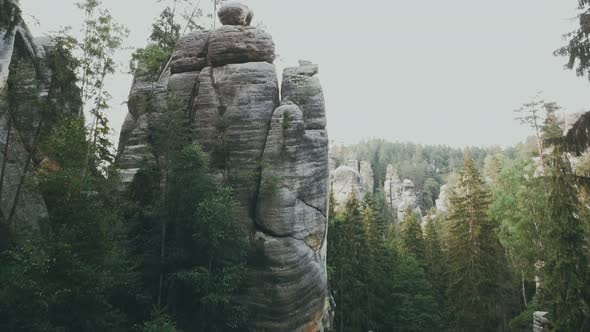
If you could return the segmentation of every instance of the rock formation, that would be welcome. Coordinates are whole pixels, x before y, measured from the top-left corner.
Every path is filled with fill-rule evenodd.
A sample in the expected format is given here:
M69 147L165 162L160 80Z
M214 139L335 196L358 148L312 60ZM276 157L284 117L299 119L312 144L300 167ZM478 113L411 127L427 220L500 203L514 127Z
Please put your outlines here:
M367 161L361 161L359 165L359 173L361 177L362 188L361 189L364 195L365 193L373 194L374 190L374 174L372 168L371 163Z
M533 314L533 332L546 332L550 331L550 326L551 326L550 322L547 317L548 313L549 312L535 311Z
M260 29L248 26L253 15L245 5L231 3L218 10L223 26L213 31L195 32L182 37L162 78L153 84L143 72L136 73L129 99L129 112L122 129L117 162L125 184L129 184L140 169L151 166L164 167L155 152L150 137L151 127L166 111L183 112L195 143L199 143L210 156L215 173L222 182L231 185L241 208L241 225L260 246L263 266L250 266L249 291L244 301L252 313L251 327L255 330L272 331L316 331L327 309L326 242L329 163L324 98L318 76L318 66L306 61L284 70L280 97L277 75L273 63L275 56L272 37ZM166 95L172 91L183 107L170 111L166 106Z
M331 173L331 191L333 192L335 204L335 211L341 211L350 198L353 192L358 200L362 201L362 194L361 190L362 186L361 177L357 170L349 166L341 166Z
M40 160L35 159L32 148L36 130L39 124L41 116L41 108L32 100L36 98L42 98L48 94L48 74L44 68L44 63L45 50L43 45L34 40L24 22L20 21L12 28L0 27L0 168L4 168L0 177L0 218L11 219L11 224L21 227L38 229L41 220L47 217L47 208L42 197L35 187L34 183L24 183L26 173L30 173ZM19 113L8 112L9 106L8 96L11 92L8 84L12 79L32 94L31 98L20 103Z
M422 217L422 213L418 205L418 199L413 182L408 179L406 179L402 182L396 172L392 165L388 165L387 169L386 178L384 185L384 190L386 203L391 210L398 223L403 220L409 208Z
M444 213L448 211L448 185L442 185L440 189L439 196L435 203L436 207L437 213Z

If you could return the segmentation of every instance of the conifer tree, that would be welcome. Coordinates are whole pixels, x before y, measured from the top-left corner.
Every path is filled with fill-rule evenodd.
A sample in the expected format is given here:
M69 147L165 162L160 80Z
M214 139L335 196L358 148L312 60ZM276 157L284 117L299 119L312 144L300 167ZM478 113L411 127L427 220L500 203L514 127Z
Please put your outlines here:
M491 330L500 325L499 308L505 295L506 282L504 253L496 234L496 225L488 216L488 210L490 203L490 197L472 159L467 156L464 162L464 168L460 174L459 181L450 198L451 206L449 214L449 260L450 276L448 292L449 310L452 314L451 321L451 329L461 331Z
M412 208L408 207L405 217L401 224L401 235L400 237L402 250L407 254L413 255L421 264L425 262L425 247L423 234L421 225L420 224L419 216L414 212Z
M437 303L439 308L443 308L445 303L445 295L447 284L447 271L446 267L447 261L442 246L442 242L440 236L440 223L438 218L434 216L431 216L425 227L424 241L425 253L424 257L425 263L425 270L433 288L433 294Z
M338 305L335 318L337 330L342 331L353 331L366 330L368 326L367 299L367 265L368 247L361 209L353 189L342 214L342 219L338 221L336 228L337 236L334 246L335 257L334 262L335 275L333 275L331 284L334 290L335 300Z
M549 213L546 237L546 260L544 268L544 279L545 285L543 298L549 306L551 319L556 331L582 331L590 329L590 307L588 302L590 298L588 282L588 262L587 221L583 220L584 213L580 213L580 204L570 163L560 145L554 145L549 157L549 174L550 188L548 209ZM561 136L561 130L558 125L554 110L549 110L544 131L545 137L549 139Z

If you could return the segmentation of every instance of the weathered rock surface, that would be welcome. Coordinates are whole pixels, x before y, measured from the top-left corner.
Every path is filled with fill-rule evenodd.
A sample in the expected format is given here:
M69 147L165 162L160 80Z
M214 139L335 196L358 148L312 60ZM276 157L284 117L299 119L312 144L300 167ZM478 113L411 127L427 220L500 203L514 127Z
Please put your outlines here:
M350 198L353 192L359 202L362 198L361 187L361 178L358 171L349 166L340 166L332 173L331 187L334 197L335 205L335 211L341 211Z
M194 140L210 155L213 170L219 179L233 188L241 209L241 227L262 245L258 253L264 264L250 267L248 281L250 289L244 302L254 313L251 324L253 330L274 331L317 331L327 306L326 241L329 159L323 93L317 77L317 66L304 61L299 67L286 68L280 97L277 76L274 65L274 43L269 35L244 23L249 23L247 11L232 5L220 9L220 17L225 25L212 32L204 32L183 37L163 78L153 85L141 72L137 73L130 95L129 114L121 132L121 144L117 161L127 185L137 172L146 167L165 167L155 154L150 136L154 124L166 112L175 111L185 115ZM164 97L167 91L173 93L181 103L170 111ZM156 94L150 95L153 86Z
M292 103L298 105L302 111L305 122L306 129L322 129L326 127L325 102L319 78L315 75L317 72L317 65L313 65L306 61L300 61L300 66L285 70L283 74L282 91L282 103Z
M251 24L254 14L248 7L240 3L234 2L226 4L220 8L218 14L220 21L223 25L248 26Z
M546 332L550 331L550 322L547 317L548 313L548 312L539 311L535 311L533 314L533 332Z
M252 62L265 62L272 63L275 58L275 46L271 36L265 32L255 27L235 26L222 26L209 34L208 59L209 63L215 67L222 66L228 64L234 64Z
M361 177L362 189L363 194L368 194L366 193L372 194L374 191L374 174L372 168L371 163L367 161L361 161L359 168L359 173Z
M177 46L172 56L170 67L171 73L192 72L201 70L207 66L207 58L209 33L207 32L196 31L181 37L178 41Z
M19 228L38 230L42 220L48 215L44 200L29 176L40 160L33 160L32 147L36 129L39 125L41 110L35 102L27 100L22 103L19 114L9 115L6 96L8 92L7 83L17 72L19 76L19 83L38 88L39 99L47 95L46 85L48 73L42 70L45 53L44 45L38 44L31 35L23 21L10 30L0 30L0 147L0 165L4 165L4 173L0 181L1 185L0 190L0 217Z
M401 222L405 217L409 208L420 216L422 216L422 212L418 205L418 200L414 185L410 180L406 179L402 182L396 172L392 165L388 165L387 170L386 179L384 183L384 190L386 203L391 210L395 218L396 222Z
M448 187L447 185L443 185L442 187L441 185L439 196L435 203L436 205L437 213L443 213L448 211Z

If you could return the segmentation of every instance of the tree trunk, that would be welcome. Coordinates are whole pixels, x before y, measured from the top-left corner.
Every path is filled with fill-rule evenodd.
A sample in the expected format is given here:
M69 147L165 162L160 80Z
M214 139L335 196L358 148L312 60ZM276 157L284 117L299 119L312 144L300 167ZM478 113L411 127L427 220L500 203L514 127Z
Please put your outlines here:
M525 308L528 307L528 303L526 293L525 284L525 280L524 271L522 271L521 274L521 282L522 292Z

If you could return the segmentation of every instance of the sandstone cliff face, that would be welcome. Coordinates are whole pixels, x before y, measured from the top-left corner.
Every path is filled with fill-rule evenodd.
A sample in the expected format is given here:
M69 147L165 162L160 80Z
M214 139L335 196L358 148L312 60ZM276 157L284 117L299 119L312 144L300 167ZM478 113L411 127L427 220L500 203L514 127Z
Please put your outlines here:
M41 109L31 100L27 100L21 103L18 113L8 113L8 107L7 94L10 93L6 83L16 76L19 83L31 89L40 98L47 94L47 74L43 68L44 47L34 40L25 24L21 22L9 30L0 30L0 168L5 168L0 176L1 189L0 210L0 218L6 220L11 219L11 224L17 227L38 230L42 219L47 218L47 208L43 199L33 183L24 183L26 174L30 174L35 164L29 160L33 157L31 153L36 128L40 120Z
M307 62L284 70L281 94L274 64L274 44L270 35L249 25L253 13L241 4L230 4L220 9L219 16L224 26L209 32L195 32L181 38L169 66L159 82L150 82L146 75L137 72L129 98L129 113L121 131L118 165L125 184L129 184L138 171L149 166L165 167L157 157L150 139L150 127L165 111L183 112L194 139L210 155L215 172L219 179L233 188L241 207L241 224L261 246L260 254L264 265L250 267L249 292L245 301L253 313L252 326L255 330L276 331L316 331L326 310L327 280L325 264L329 165L324 98L318 76L318 66ZM167 110L164 96L171 91L180 101L181 109Z
M362 201L365 194L374 194L374 174L370 163L366 161L360 161L351 159L345 162L345 165L335 168L336 160L330 157L330 181L331 189L333 192L336 205L335 210L337 211L341 211L350 197L350 195L354 190L357 200Z
M343 210L346 204L350 198L352 193L356 196L357 200L362 201L361 182L361 177L357 170L349 166L341 166L331 173L331 190L334 196L335 206L335 211L339 212Z
M391 210L398 223L405 218L408 208L411 209L420 216L422 216L422 212L418 205L418 199L413 182L407 179L402 182L391 164L387 166L386 179L384 183L384 190L386 203Z

